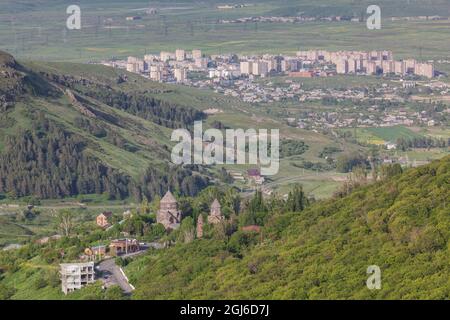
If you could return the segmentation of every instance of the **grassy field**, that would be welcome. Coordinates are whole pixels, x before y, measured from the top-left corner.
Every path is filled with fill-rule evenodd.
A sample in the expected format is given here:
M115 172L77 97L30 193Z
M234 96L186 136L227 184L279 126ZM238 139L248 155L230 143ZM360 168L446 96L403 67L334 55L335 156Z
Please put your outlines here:
M423 136L405 127L401 126L396 126L392 127L385 127L371 128L367 128L366 130L373 134L373 135L386 141L394 141L399 138L410 139L418 137L423 137Z
M380 145L390 141L395 142L398 138L410 139L427 137L437 139L443 139L445 140L450 138L450 130L446 127L414 127L395 126L391 127L379 127L367 128L345 129L341 130L350 132L356 135L358 142L368 144Z
M162 50L173 50L179 47L187 49L199 48L208 53L238 52L243 53L293 53L299 49L321 48L330 50L347 49L390 49L399 57L412 57L430 59L449 56L450 44L441 39L448 31L450 21L390 21L389 16L450 15L450 5L448 0L431 0L425 3L418 1L379 1L383 18L382 29L373 31L366 28L365 23L335 22L316 22L297 24L275 23L257 23L219 24L219 20L253 16L296 15L302 12L306 15L316 16L335 15L350 15L361 16L371 1L333 1L254 1L250 7L230 10L218 10L215 2L201 3L195 1L157 2L144 0L120 1L79 1L82 12L82 30L65 31L66 3L62 1L17 2L7 0L0 14L0 48L9 51L17 56L40 60L88 61L109 58L113 56L143 55L147 52L158 52ZM157 8L158 14L145 16L145 9L150 6ZM126 21L126 17L132 15L142 16L142 20Z
M372 76L349 76L337 75L332 77L298 78L293 78L286 76L280 76L258 79L257 82L266 83L271 82L273 85L278 87L289 86L290 82L302 84L302 89L306 90L315 89L337 89L368 88L374 88L379 86L384 83L388 84L393 87L397 87L401 85L388 79L384 79L380 77Z

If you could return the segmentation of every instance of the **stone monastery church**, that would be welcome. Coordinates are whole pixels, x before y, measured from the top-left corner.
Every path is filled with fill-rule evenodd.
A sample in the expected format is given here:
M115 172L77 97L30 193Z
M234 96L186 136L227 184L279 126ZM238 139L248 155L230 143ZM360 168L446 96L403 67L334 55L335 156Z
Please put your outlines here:
M169 189L160 202L160 208L157 212L157 223L163 224L166 230L173 230L177 229L180 225L182 217L182 212L178 208L178 204L175 198ZM219 223L224 220L224 216L221 213L221 206L218 200L216 198L211 205L211 209L208 218L208 223L213 224Z

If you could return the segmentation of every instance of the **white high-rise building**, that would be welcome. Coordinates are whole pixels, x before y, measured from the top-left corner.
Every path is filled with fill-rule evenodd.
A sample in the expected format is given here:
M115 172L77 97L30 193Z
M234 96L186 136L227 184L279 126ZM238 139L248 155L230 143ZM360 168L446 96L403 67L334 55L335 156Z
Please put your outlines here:
M171 52L162 51L161 53L160 51L160 60L163 62L167 62L167 61L175 59L175 54Z
M127 60L126 69L129 72L138 73L143 72L145 71L147 67L147 63L144 60L129 56Z
M177 49L175 52L175 56L177 61L184 61L186 58L186 54L185 50L181 49Z
M343 59L341 59L336 62L336 72L339 74L347 74L348 72L348 64L347 60Z
M268 72L268 66L267 62L261 61L257 61L252 64L252 74L259 76L263 76L263 77L267 76Z
M416 75L432 78L434 77L434 67L432 63L416 63L415 66L414 72Z
M205 58L199 57L201 58L196 58L195 61L195 66L201 69L206 69L208 65L208 60L209 59Z
M150 68L150 79L154 81L162 81L162 66L158 65L151 65Z
M241 61L240 64L240 70L242 75L249 75L253 73L253 65L252 61Z
M202 54L201 50L195 49L193 50L192 51L192 57L194 60L202 58Z
M180 83L185 82L187 78L187 70L184 68L175 68L174 71L174 76L176 81Z

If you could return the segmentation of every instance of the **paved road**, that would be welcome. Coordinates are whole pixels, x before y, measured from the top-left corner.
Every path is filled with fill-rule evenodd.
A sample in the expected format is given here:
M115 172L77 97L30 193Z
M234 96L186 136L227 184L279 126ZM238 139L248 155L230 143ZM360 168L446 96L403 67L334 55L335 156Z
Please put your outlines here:
M105 286L119 285L125 294L129 294L134 290L128 282L128 281L124 275L120 270L120 267L115 264L115 258L110 258L99 263L96 268L101 274L100 278L105 282ZM141 249L140 251L127 254L121 256L121 258L131 258L140 255L144 253L151 247L157 249L161 249L164 247L162 244L156 243L146 243L143 245L141 245Z
M130 294L133 290L129 283L120 270L119 266L115 265L115 260L112 258L100 262L96 269L101 273L101 278L104 282L106 286L119 285L125 294Z

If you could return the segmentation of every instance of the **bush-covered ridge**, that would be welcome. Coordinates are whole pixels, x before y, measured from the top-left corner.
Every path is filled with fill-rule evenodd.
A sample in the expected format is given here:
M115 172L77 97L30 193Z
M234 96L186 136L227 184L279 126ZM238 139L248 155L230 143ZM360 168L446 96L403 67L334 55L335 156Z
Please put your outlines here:
M216 240L199 240L150 255L134 262L128 268L128 273L138 290L132 296L137 299L299 299L419 299L450 299L450 267L449 263L450 213L448 205L450 201L450 156L429 165L409 170L388 180L358 189L346 197L317 203L300 213L275 215L264 227L260 243L246 249L243 243L243 253L241 257L229 252L229 244ZM377 265L382 269L382 290L369 290L366 286L367 275L366 270L369 265Z

